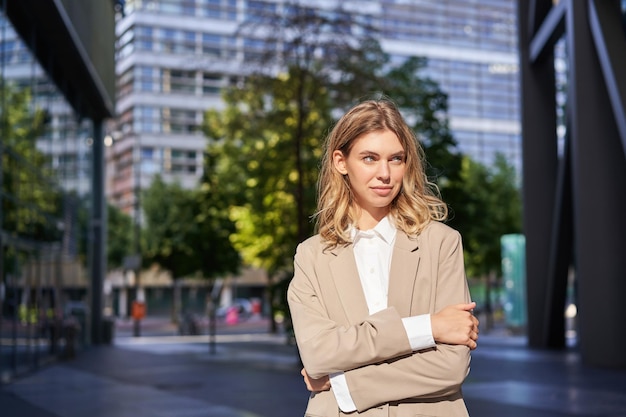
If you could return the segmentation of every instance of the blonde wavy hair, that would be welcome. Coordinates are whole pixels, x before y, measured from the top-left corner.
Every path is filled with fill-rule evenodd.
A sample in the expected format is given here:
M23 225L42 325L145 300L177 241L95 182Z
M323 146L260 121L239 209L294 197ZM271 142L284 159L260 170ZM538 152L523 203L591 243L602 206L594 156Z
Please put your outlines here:
M315 214L317 230L329 248L350 243L350 227L357 224L357 212L348 177L335 170L332 154L336 150L340 150L347 158L356 140L368 133L387 130L395 133L403 147L406 156L403 183L400 191L391 204L390 213L397 228L411 236L417 236L430 220L441 221L446 220L448 213L447 205L441 200L438 188L426 177L424 152L415 135L406 123L395 104L389 99L364 101L350 109L336 124L326 138L325 146L318 183L318 193L317 210Z

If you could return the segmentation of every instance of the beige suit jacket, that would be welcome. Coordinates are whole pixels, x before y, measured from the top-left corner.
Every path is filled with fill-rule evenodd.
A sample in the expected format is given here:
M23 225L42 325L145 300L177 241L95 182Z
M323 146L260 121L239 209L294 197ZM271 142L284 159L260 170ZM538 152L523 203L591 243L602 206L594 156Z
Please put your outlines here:
M464 267L461 237L458 232L440 222L431 222L417 238L411 238L399 230L392 256L388 294L388 308L370 316L360 281L351 244L326 251L318 234L299 245L295 254L294 275L288 290L288 299L297 345L305 368L312 377L317 378L336 372L344 371L348 387L358 411L348 415L412 417L419 416L442 416L451 417L468 415L461 393L461 385L469 371L470 355L468 347L439 344L434 348L413 353L400 318L437 312L445 306L470 301ZM342 416L332 390L311 394L305 415L320 417Z

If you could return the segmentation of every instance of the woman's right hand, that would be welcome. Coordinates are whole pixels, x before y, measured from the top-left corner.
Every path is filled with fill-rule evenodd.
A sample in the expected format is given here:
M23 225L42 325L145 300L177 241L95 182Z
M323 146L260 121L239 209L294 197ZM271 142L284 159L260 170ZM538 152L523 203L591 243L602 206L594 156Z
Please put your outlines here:
M304 368L301 371L301 375L303 376L307 389L312 392L328 391L331 387L329 376L326 376L316 379L310 377Z
M471 303L451 305L431 315L431 326L434 339L436 342L457 345L465 345L472 349L476 349L479 330L478 328L479 322L477 318L472 314L472 310L476 307L476 302Z

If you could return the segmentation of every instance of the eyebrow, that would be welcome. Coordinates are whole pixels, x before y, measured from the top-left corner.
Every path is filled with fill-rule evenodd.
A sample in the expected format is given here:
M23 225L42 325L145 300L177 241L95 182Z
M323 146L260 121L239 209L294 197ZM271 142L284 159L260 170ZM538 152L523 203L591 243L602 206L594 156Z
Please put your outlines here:
M376 152L367 150L366 150L359 152L359 155L374 155L380 157L380 154ZM402 156L404 157L406 154L404 150L390 154L391 157Z

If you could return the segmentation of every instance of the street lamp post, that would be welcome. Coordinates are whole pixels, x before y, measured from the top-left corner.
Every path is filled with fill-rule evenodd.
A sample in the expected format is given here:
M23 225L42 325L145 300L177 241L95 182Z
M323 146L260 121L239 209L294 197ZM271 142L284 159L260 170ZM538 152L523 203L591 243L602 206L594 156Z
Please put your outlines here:
M134 149L135 153L133 168L134 170L134 214L133 218L134 234L134 250L135 252L133 266L134 274L135 298L132 309L132 314L134 322L133 329L133 335L138 338L141 334L141 320L145 313L145 307L143 294L141 294L141 284L140 280L141 266L141 225L140 218L141 212L140 201L141 185L140 187L141 173L141 149L137 138L137 142Z

